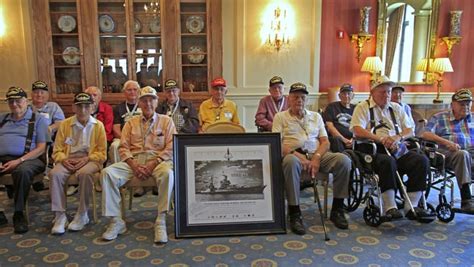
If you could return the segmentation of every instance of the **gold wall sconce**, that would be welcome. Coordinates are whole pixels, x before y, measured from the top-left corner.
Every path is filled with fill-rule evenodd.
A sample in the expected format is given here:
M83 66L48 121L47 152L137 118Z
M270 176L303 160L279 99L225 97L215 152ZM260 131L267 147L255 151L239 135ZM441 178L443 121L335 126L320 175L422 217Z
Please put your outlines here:
M443 103L443 99L440 99L440 94L442 90L442 81L443 81L442 77L445 72L454 72L453 68L449 59L450 58L436 58L433 63L433 65L431 68L432 72L437 74L438 76L437 83L437 95L435 99L434 98L433 103Z
M450 11L450 31L449 36L443 37L441 38L444 43L445 43L447 47L448 57L452 56L451 55L453 46L458 44L460 43L462 39L461 34L461 16L463 11L459 10L455 11Z
M372 39L373 35L369 33L369 18L370 12L369 14L371 7L367 6L360 9L360 24L359 33L355 34L351 34L351 42L356 44L357 56L357 61L360 62L361 57L363 48L365 44L366 43Z
M6 34L6 25L5 18L3 14L3 8L0 4L0 39L4 37Z
M285 9L282 10L280 7L276 7L273 12L273 17L271 18L269 31L265 42L265 46L270 50L274 49L278 52L283 49L288 49L290 46L290 38L288 22L287 14L287 10Z
M381 73L383 66L381 60L378 56L373 56L375 57L367 57L364 62L361 69L362 72L368 72L372 74L371 77L370 82L371 86L377 79L377 76Z

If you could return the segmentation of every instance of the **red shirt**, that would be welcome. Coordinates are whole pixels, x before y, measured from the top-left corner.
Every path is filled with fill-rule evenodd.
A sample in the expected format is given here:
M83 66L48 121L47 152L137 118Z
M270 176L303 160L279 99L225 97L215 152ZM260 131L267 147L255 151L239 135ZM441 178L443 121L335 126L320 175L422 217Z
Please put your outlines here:
M99 102L98 110L93 114L93 116L103 123L105 128L106 134L107 142L112 142L113 140L113 132L112 134L113 122L114 118L113 117L113 111L112 107L108 104L101 101L102 102Z

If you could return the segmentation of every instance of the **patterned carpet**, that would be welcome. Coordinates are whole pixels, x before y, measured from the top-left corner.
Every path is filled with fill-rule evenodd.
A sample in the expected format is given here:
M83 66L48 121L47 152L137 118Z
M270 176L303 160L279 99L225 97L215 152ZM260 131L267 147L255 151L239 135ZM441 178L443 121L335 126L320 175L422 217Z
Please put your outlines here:
M268 235L210 238L176 239L170 233L170 242L166 245L153 245L153 225L157 198L149 193L141 198L134 198L134 209L128 212L127 223L129 230L115 241L103 242L100 237L105 227L105 221L88 225L84 231L76 233L68 232L61 236L53 236L49 234L53 216L50 211L49 192L32 193L30 201L30 231L24 235L15 235L11 223L11 213L12 201L7 199L5 192L0 192L0 204L5 207L10 224L0 229L0 266L46 266L51 264L65 266L149 266L153 265L170 266L320 266L346 265L369 266L473 266L474 216L457 214L454 220L448 224L437 221L430 224L423 224L406 220L383 224L377 228L367 226L364 222L361 208L350 214L350 230L338 230L328 221L330 241L325 242L316 206L313 202L313 194L309 188L302 192L304 217L308 232L305 236L298 236L291 233L284 235ZM76 207L77 195L68 198L69 210L73 211ZM173 216L168 216L168 232L173 232Z

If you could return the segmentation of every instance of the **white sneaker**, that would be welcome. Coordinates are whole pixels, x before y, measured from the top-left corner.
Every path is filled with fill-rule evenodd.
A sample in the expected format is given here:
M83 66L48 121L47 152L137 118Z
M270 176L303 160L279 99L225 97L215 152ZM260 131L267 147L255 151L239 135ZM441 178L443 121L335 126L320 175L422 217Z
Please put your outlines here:
M154 242L159 244L163 244L168 242L168 239L166 227L166 215L164 214L159 214L155 222L154 228L155 230Z
M69 186L67 190L66 195L69 196L74 195L78 190L78 186Z
M90 221L87 213L79 214L79 211L75 216L72 222L69 224L68 229L68 230L73 231L81 231L89 222Z
M126 232L127 231L125 223L122 219L118 218L117 219L113 219L109 225L108 224L107 230L103 233L102 238L108 241L116 239L119 234L122 234Z
M55 218L53 222L54 222L54 224L51 230L51 234L56 235L61 235L65 233L65 229L68 222L66 214L63 214L58 217L60 218Z

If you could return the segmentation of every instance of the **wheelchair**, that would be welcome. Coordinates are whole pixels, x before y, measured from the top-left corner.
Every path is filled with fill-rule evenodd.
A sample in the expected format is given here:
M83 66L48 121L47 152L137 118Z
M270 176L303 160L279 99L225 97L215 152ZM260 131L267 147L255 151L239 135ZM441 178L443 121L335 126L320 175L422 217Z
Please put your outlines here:
M421 140L421 150L429 157L431 170L427 186L426 197L427 198L431 190L438 191L438 199L439 203L436 208L437 218L441 221L447 223L453 220L455 216L455 213L466 213L458 208L454 208L454 192L455 186L453 180L456 177L454 171L446 167L446 162L445 155L439 152L438 151L438 144L434 142L425 140ZM448 189L449 191L449 202L446 194Z
M349 187L349 196L346 202L346 209L350 212L356 210L362 203L366 205L363 212L363 217L366 224L370 226L377 227L382 223L390 220L383 212L383 205L381 197L381 191L379 185L379 177L375 172L373 167L375 156L377 152L377 144L372 141L361 140L354 141L353 150L347 150L344 152L351 157L353 164ZM397 202L401 202L403 208L403 201L408 201L412 211L414 211L407 195L404 182L397 171L399 191L401 196L397 196ZM419 203L419 208L427 209L434 213L435 209L431 204L427 203L424 195ZM420 147L420 145L414 140L408 140L410 146ZM429 223L434 219L426 219L424 222ZM367 191L364 193L364 188Z

